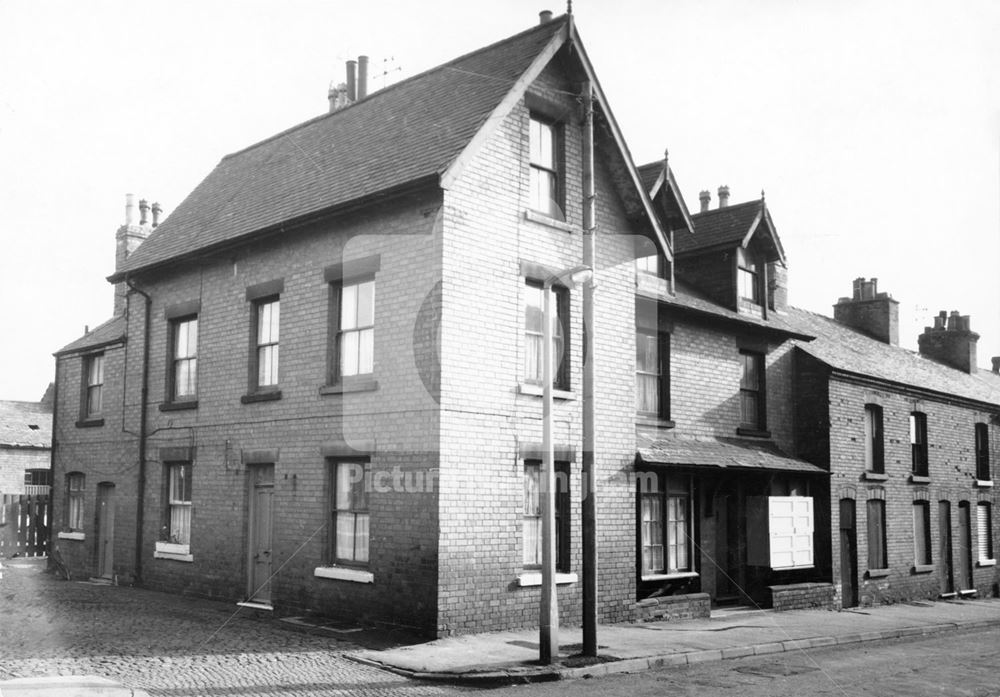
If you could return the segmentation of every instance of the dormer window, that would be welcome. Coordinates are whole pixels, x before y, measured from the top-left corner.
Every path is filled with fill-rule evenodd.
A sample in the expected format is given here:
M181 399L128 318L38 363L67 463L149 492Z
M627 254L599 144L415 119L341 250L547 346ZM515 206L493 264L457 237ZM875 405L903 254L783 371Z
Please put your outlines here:
M660 278L664 277L664 267L663 258L658 254L653 254L648 256L640 257L636 259L636 270L640 272L646 273Z
M741 247L737 251L737 261L738 265L737 278L737 288L739 299L757 305L761 305L761 298L760 265L757 259L747 250Z

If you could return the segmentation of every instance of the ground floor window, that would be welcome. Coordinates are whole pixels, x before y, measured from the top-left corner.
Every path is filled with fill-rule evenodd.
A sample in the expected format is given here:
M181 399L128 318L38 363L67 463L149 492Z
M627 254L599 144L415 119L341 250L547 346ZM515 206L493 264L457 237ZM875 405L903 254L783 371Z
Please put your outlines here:
M370 479L368 475L369 462L339 461L332 464L333 483L332 492L333 496L332 509L333 528L331 558L336 562L345 562L349 564L367 564L369 560L370 522L368 491L367 483Z
M542 563L542 527L541 498L545 493L542 485L541 466L540 461L526 461L524 471L523 544L523 563L525 568L540 568ZM556 462L555 467L556 491L555 496L555 526L556 570L567 574L570 570L570 525L569 464L564 462Z
M690 476L672 476L656 473L642 473L639 478L639 526L641 557L641 575L645 577L693 571L691 548L692 529Z
M886 534L885 500L879 499L872 499L867 502L867 532L868 554L868 569L888 569Z
M913 509L914 553L914 565L919 566L926 566L932 563L930 528L930 501L914 501Z
M189 545L191 532L192 496L192 468L190 463L175 463L167 465L168 485L168 530L167 541L173 544Z
M68 530L73 532L82 531L84 526L84 495L85 477L84 473L75 472L67 474L67 513L65 525Z
M978 557L979 561L990 561L994 559L992 532L992 525L991 504L988 502L979 502L977 505L977 535Z

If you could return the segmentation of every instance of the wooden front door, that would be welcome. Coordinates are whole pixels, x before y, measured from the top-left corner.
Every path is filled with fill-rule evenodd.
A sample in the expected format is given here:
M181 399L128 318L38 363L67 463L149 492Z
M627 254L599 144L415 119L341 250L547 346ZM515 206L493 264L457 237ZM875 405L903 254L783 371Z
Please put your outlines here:
M858 606L857 563L856 505L854 499L840 499L840 560L842 595L842 607L853 607Z
M114 576L114 535L115 501L114 497L115 487L113 483L100 483L97 490L97 577L112 580Z
M251 468L249 475L251 480L249 490L249 547L247 597L248 601L268 605L271 601L273 496L274 486L274 465L264 465Z
M941 570L941 594L946 595L955 593L952 554L952 539L951 535L950 501L939 501L938 517L939 521L939 530L940 550L939 554Z
M973 569L971 534L971 513L969 501L961 501L958 507L957 569L956 578L959 591L973 588Z

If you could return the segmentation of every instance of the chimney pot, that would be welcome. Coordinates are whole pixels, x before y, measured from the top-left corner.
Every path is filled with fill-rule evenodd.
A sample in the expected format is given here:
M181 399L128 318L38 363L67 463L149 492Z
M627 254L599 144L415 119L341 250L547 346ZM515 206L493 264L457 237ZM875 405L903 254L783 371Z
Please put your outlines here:
M125 221L126 225L132 225L134 221L135 205L134 195L129 192L126 196L126 219Z
M701 205L700 210L701 212L705 212L709 210L710 205L711 195L708 190L702 190L699 195Z
M350 102L354 102L357 98L356 77L357 79L357 62L353 60L348 60L346 64L347 68L347 97Z
M159 225L159 218L162 212L162 207L158 202L154 202L151 209L152 215L152 227L155 228Z
M552 11L548 10L544 10L539 13L539 24L543 24L547 23L551 21L553 17Z
M141 199L139 203L140 217L140 225L145 227L148 223L148 219L149 205L146 199Z
M730 194L730 191L728 185L723 185L718 188L718 199L719 197L718 207L720 209L728 206L728 202Z
M358 57L357 99L365 99L368 93L368 74L369 56L363 55Z
M992 364L992 372L996 374L1000 374L1000 356L995 356L991 358Z

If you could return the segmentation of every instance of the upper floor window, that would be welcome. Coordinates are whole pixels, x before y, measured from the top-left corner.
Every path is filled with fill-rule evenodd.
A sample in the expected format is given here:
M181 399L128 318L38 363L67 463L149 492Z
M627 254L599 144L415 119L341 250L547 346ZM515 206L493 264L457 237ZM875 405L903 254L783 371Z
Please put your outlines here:
M528 280L525 289L525 367L524 378L527 383L543 385L544 290L541 283ZM569 335L568 318L568 291L565 287L555 286L551 289L553 296L551 303L552 343L552 365L553 387L560 389L569 389L569 358L565 337Z
M659 277L664 277L664 265L662 256L658 254L654 254L636 258L636 270L642 272Z
M562 183L560 174L561 164L561 133L557 124L540 119L533 115L530 119L529 133L530 149L530 172L529 176L530 196L530 207L535 210L558 220L564 220L562 201Z
M742 370L740 385L740 409L741 427L756 430L764 430L766 426L764 376L764 354L748 351L740 351Z
M737 251L738 270L737 275L737 288L739 298L757 305L761 305L761 283L759 262L744 248L740 247Z
M374 278L362 281L342 284L339 289L339 328L336 339L336 379L373 373L374 335L374 301L375 285Z
M669 333L655 329L639 327L636 331L636 410L638 414L665 419L669 419Z
M975 423L975 446L976 468L976 478L980 481L990 481L991 477L990 473L989 452L989 433L987 423Z
M255 387L260 388L274 387L278 385L279 366L279 337L280 315L280 299L275 297L255 301L256 329L255 338L256 382Z
M926 414L914 411L910 416L910 438L912 454L912 475L928 477L928 451Z
M198 320L196 315L181 318L170 321L171 343L170 372L171 376L171 400L188 400L196 398L197 388L197 362Z
M105 355L100 353L84 357L84 406L83 411L85 417L93 417L100 416L103 410L104 364Z
M75 532L84 530L84 502L85 474L77 472L67 473L66 480L67 489L65 526L67 530Z
M865 467L866 471L879 474L884 473L884 449L883 426L883 411L881 406L874 404L866 404L864 417L865 441Z

